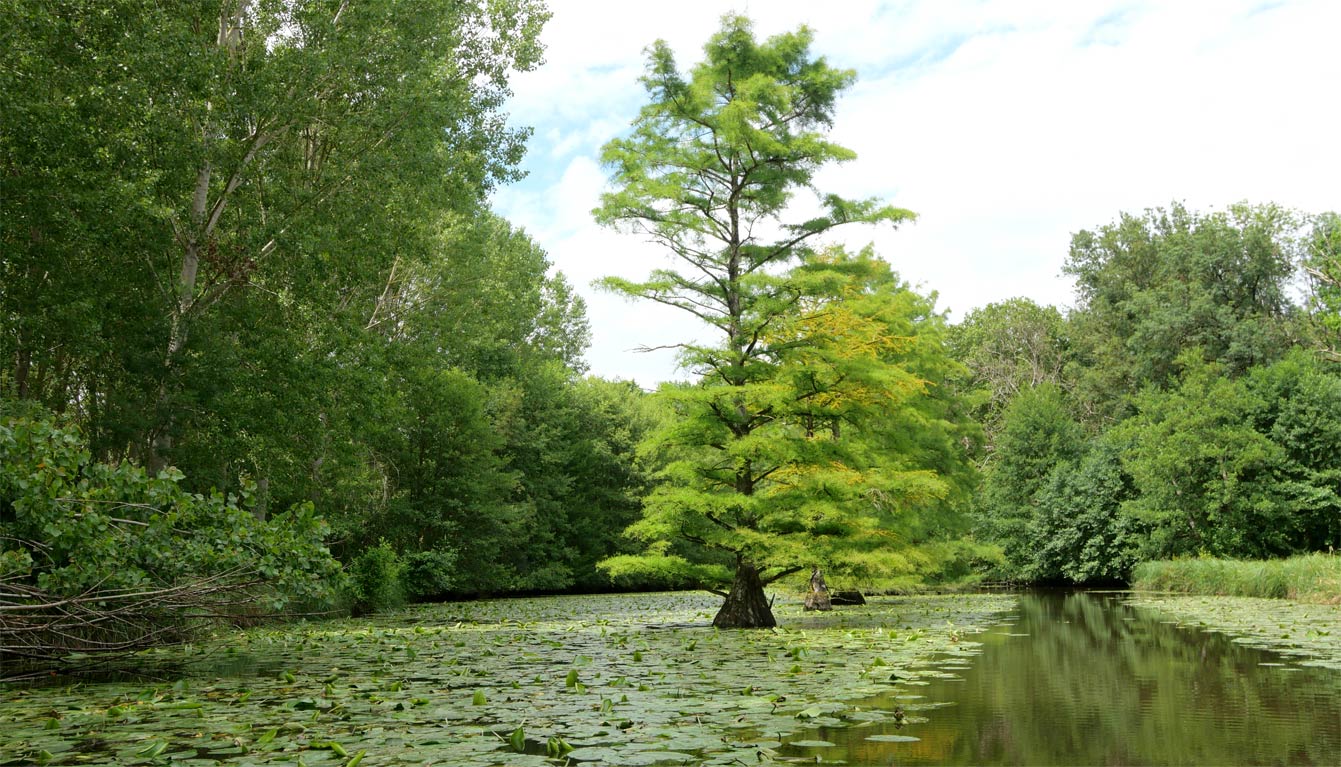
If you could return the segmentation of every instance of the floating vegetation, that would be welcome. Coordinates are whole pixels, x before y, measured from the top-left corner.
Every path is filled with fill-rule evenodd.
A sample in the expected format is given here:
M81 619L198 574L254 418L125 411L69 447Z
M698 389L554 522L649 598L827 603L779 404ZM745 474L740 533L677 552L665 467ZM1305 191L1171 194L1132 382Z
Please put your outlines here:
M501 600L420 607L378 618L295 625L282 630L254 630L220 637L213 647L148 653L144 661L184 663L189 672L177 682L80 684L0 688L0 765L101 763L199 765L286 763L320 765L439 763L472 767L598 763L616 765L759 763L788 747L825 749L814 737L815 728L854 727L895 720L895 711L862 709L864 701L945 675L944 666L962 668L979 650L973 638L1014 605L1012 597L989 595L889 598L825 614L802 614L800 605L776 608L782 629L758 631L717 631L708 625L717 599L699 593Z
M1139 594L1127 601L1132 605L1157 611L1175 620L1180 625L1224 633L1233 637L1236 643L1276 652L1295 659L1300 666L1315 666L1341 670L1341 607L1334 605L1302 603L1270 598L1177 596Z

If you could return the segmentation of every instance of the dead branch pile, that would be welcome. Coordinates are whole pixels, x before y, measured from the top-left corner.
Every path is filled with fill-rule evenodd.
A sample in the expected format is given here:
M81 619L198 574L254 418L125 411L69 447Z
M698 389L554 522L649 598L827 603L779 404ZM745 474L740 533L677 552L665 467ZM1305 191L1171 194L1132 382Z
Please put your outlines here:
M152 647L185 641L206 624L247 612L255 603L262 580L253 574L234 571L196 579L171 586L126 590L92 588L74 597L57 596L14 579L0 579L0 663L54 663L74 654L97 655L125 654Z

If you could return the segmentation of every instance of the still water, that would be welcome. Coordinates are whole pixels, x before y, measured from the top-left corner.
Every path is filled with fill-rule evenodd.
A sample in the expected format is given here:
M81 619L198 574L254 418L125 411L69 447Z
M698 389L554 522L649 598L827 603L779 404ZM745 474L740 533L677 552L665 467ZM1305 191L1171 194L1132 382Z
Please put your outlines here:
M1023 594L1007 623L971 638L983 643L982 654L968 662L936 666L945 674L924 685L904 684L866 704L877 709L905 708L908 722L901 727L820 730L814 737L835 743L835 747L800 751L827 761L842 759L850 764L909 765L1341 765L1341 671L1299 665L1298 660L1245 646L1222 634L1173 625L1164 616L1124 604L1122 593L1068 593ZM891 743L867 740L872 735L916 737L917 741Z

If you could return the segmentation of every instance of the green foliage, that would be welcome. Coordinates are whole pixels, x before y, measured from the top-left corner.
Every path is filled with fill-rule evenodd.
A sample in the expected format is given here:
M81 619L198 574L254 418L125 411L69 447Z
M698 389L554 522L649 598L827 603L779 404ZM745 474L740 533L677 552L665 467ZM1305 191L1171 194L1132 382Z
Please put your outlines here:
M959 537L965 532L963 512L979 479L969 458L969 447L981 442L981 430L969 417L969 406L961 393L967 386L967 370L946 354L944 315L935 310L935 298L912 291L869 247L854 256L837 247L807 258L788 276L801 295L796 316L779 322L778 378L790 388L792 402L774 407L813 439L826 435L845 446L846 454L839 461L844 481L865 486L849 504L874 507L878 516L869 522L879 532L860 543L855 533L841 557L817 559L830 574L854 585L873 588L910 588L926 577L943 577L944 556L961 560L960 550L975 548Z
M1339 535L1337 480L1333 457L1341 418L1341 381L1319 370L1304 354L1296 354L1275 365L1255 370L1246 379L1223 378L1220 368L1187 358L1179 386L1167 392L1149 390L1136 399L1138 414L1120 427L1132 443L1123 460L1139 494L1124 505L1126 511L1151 529L1151 537L1142 552L1145 559L1204 553L1215 556L1265 558L1332 546Z
M1238 204L1218 213L1198 214L1176 205L1075 234L1065 271L1076 279L1077 307L1066 316L1019 299L973 313L953 333L955 351L994 396L979 412L989 430L984 483L978 499L983 535L1004 545L1013 577L1090 581L1123 578L1137 560L1203 553L1231 557L1269 557L1325 548L1341 538L1336 462L1341 383L1334 371L1297 347L1310 346L1328 356L1334 286L1334 215L1307 218L1271 205ZM1292 304L1293 285L1301 265L1312 280L1305 307Z
M620 578L653 577L724 587L732 578L731 564L744 560L760 568L766 581L806 563L818 563L852 582L873 583L897 577L904 586L939 569L931 542L953 528L951 511L938 506L951 490L943 476L957 478L966 463L958 436L969 427L955 416L952 394L915 374L921 370L941 381L958 370L945 356L938 331L940 321L928 302L894 279L886 264L866 254L856 257L833 251L805 262L787 277L804 297L799 311L778 321L777 329L760 340L774 350L767 361L772 376L738 388L707 381L697 386L666 386L657 395L674 412L648 446L664 458L663 480L646 499L644 516L628 532L649 546L643 556L611 559L601 565ZM746 429L733 416L743 410L758 419ZM965 495L972 479L965 477L960 488Z
M1179 359L1184 368L1177 383L1167 390L1151 387L1132 399L1136 413L1100 436L1087 440L1066 413L1059 391L1045 387L1019 395L1008 409L980 499L985 535L1003 546L1009 559L1008 576L1030 579L1065 579L1077 583L1126 579L1137 560L1201 554L1230 557L1270 557L1326 548L1341 538L1341 500L1334 458L1341 444L1341 381L1308 354L1297 350L1273 365L1251 368L1244 377L1226 378L1223 366L1201 362L1201 352L1193 351Z
M811 32L805 28L758 42L746 18L728 14L687 76L679 72L666 42L651 46L644 83L649 95L629 137L612 140L602 151L614 185L595 212L599 222L649 234L672 253L682 271L658 269L644 282L607 278L607 289L685 310L722 334L721 344L683 344L681 362L701 377L696 386L663 388L659 395L674 414L651 440L665 462L641 518L628 532L648 546L645 573L704 578L734 567L734 584L718 625L771 625L761 586L809 565L842 563L856 575L892 568L916 570L910 548L873 545L909 506L947 495L946 485L920 459L937 450L928 443L896 460L880 460L875 419L922 395L927 385L898 354L912 344L896 338L891 330L923 307L905 299L878 258L811 251L813 239L844 223L906 222L914 214L871 200L848 200L818 193L821 214L804 222L785 222L786 208L825 164L852 160L854 153L827 140L836 97L855 77L810 54ZM625 576L639 570L631 559L621 557L607 565Z
M1035 553L1038 497L1057 466L1077 460L1082 453L1085 437L1081 427L1070 414L1062 392L1055 385L1044 384L1020 393L1006 409L990 466L985 473L979 511L984 531L988 537L1002 545L1010 566L1008 574L1012 577L1031 577Z
M442 598L452 593L456 587L459 576L454 550L435 549L428 551L414 551L402 557L403 568L401 578L407 598L417 601L429 601Z
M1179 205L1147 211L1144 216L1123 215L1116 223L1074 235L1065 271L1076 280L1078 307L1071 317L1071 338L1076 350L1069 376L1073 379L1080 410L1088 420L1121 418L1130 413L1131 397L1148 385L1163 387L1175 382L1180 368L1179 357L1195 349L1202 360L1222 364L1227 375L1239 375L1254 365L1271 363L1287 350L1298 333L1287 296L1299 249L1292 236L1297 225L1296 216L1278 206L1237 204L1220 213L1196 214Z
M1292 508L1291 526L1297 531L1294 541L1295 551L1320 550L1341 546L1341 466L1337 465L1336 456L1341 455L1341 378L1334 367L1322 364L1310 353L1296 349L1277 364L1252 371L1245 384L1265 402L1265 407L1254 413L1253 425L1284 451L1285 464L1277 479Z
M1001 548L994 543L981 542L969 536L954 535L929 536L908 553L917 555L912 567L857 581L847 581L840 571L830 587L831 592L839 586L851 585L869 594L914 594L924 592L940 593L975 589L1003 570L1006 564Z
M1341 362L1341 215L1330 212L1315 216L1304 244L1303 266L1309 279L1308 308L1315 338L1313 342L1332 362Z
M1223 366L1205 362L1197 349L1180 357L1180 378L1166 390L1152 386L1133 398L1134 415L1089 441L1065 413L1059 391L1046 387L1018 396L1008 410L981 496L985 533L1005 547L1012 577L1090 582L1125 579L1139 560L1202 554L1227 557L1269 557L1328 548L1341 538L1341 499L1334 457L1341 448L1341 381L1305 352L1295 351L1273 365L1254 367L1238 378L1227 377Z
M321 542L327 529L310 504L302 504L262 522L246 507L247 497L192 494L181 488L181 473L170 469L153 478L131 464L113 465L94 461L78 431L57 425L48 417L6 413L0 424L0 538L7 577L57 597L168 588L209 580L238 589L256 588L260 608L277 610L294 601L312 602L326 599L340 583L340 570Z
M1091 442L1077 461L1058 461L1035 497L1037 505L1029 532L1032 543L1030 562L1026 571L1040 579L1065 579L1074 583L1126 581L1147 534L1145 528L1124 512L1122 505L1133 496L1132 482L1125 472L1121 460L1124 446L1115 438L1103 437Z
M813 57L809 49L813 34L806 28L758 42L746 17L728 14L705 48L706 58L685 76L678 71L669 44L659 40L648 49L647 71L642 81L651 99L635 120L632 136L611 141L603 150L603 161L612 169L619 188L604 195L596 218L605 223L622 223L646 229L680 256L707 240L736 241L729 256L744 259L741 275L755 274L765 264L793 259L796 245L839 224L857 221L899 221L912 217L909 212L879 205L875 200L852 201L826 194L820 198L824 214L805 222L783 225L784 236L774 244L744 244L738 229L740 222L777 219L797 190L808 188L815 172L826 163L853 160L853 152L826 140L822 130L831 125L836 96L855 82L854 72L831 68L822 57ZM705 289L664 270L656 273L640 292L660 296L673 305L693 310L680 291ZM699 251L706 259L721 257Z
M548 14L527 0L495 3L416 0L412 4L299 2L165 5L143 0L50 4L24 1L4 5L3 109L28 127L0 140L6 187L1 195L4 253L0 345L14 366L0 394L38 399L58 410L94 391L87 415L94 449L183 465L172 442L199 433L217 413L219 432L260 434L258 452L269 450L284 432L217 405L201 381L244 382L290 406L294 399L266 369L313 347L319 361L336 335L368 320L398 259L420 257L443 213L474 211L494 183L514 177L525 132L507 128L498 113L510 71L531 68L539 60L538 30ZM272 340L261 359L238 365L226 340L229 329L259 318ZM272 455L229 455L257 467Z
M490 390L465 371L427 367L399 369L402 389L384 430L376 443L379 454L398 468L396 490L381 513L374 516L370 528L401 551L430 551L442 548L454 549L459 565L484 577L500 564L494 548L503 535L503 507L517 480L501 456L502 438L489 414Z
M405 588L402 580L406 567L394 549L384 540L377 545L366 549L349 564L351 606L355 614L367 614L395 608L405 604Z
M529 529L564 530L588 512L556 513L571 499L564 473L578 458L559 437L539 439L550 417L575 424L584 416L582 395L571 394L588 336L582 302L531 239L483 208L491 187L515 177L526 131L508 127L499 112L510 76L539 62L538 30L548 15L537 2L253 3L166 6L140 0L64 3L58 9L24 0L0 8L7 43L0 55L0 105L28 128L1 136L0 272L0 398L44 402L82 426L96 458L182 468L188 489L219 488L248 498L256 515L311 501L334 528L346 561L381 536L420 565L422 597L452 589L562 588L598 578L590 562L615 550L609 534L591 541L599 551L552 568L548 560L566 544L554 535L528 541ZM613 472L590 489L618 497L629 472ZM564 426L598 444L603 425Z
M811 239L839 225L856 222L900 222L912 218L911 212L880 205L872 200L848 201L829 194L821 197L826 214L796 225L779 221L796 192L810 188L815 171L829 163L853 159L851 152L824 139L837 95L853 82L854 73L834 69L808 51L812 33L805 28L758 43L747 19L730 14L705 48L706 58L685 78L677 69L668 44L659 41L649 48L647 73L642 80L651 99L635 121L632 136L611 141L604 149L603 158L617 189L604 195L595 215L600 223L646 232L670 250L695 276L657 269L645 283L606 279L608 289L674 306L692 314L727 335L727 347L688 347L685 362L734 386L748 383L764 356L745 350L796 298L766 268L795 262ZM777 222L783 234L770 243L742 231L747 222ZM715 277L700 281L700 270Z
M694 563L683 556L643 553L634 555L619 555L603 559L598 565L618 585L643 590L657 587L675 589L700 587L706 584L729 584L734 572L724 564Z
M605 587L610 583L597 568L597 563L612 554L631 551L631 543L621 532L638 517L642 509L642 499L650 485L649 468L637 458L638 445L654 425L657 416L647 396L631 382L609 381L588 377L567 388L562 410L552 419L554 456L558 459L553 474L566 480L551 496L550 506L558 536L557 545L546 553L549 559L562 561L572 574L571 587L591 590ZM670 585L651 580L642 585L663 587Z
M1142 562L1136 566L1132 580L1133 588L1150 591L1167 591L1209 595L1285 598L1304 601L1335 603L1341 591L1341 557L1316 553L1269 560L1235 560L1204 557Z
M609 586L593 563L625 546L615 535L636 513L639 475L630 458L642 428L636 411L641 393L629 385L577 379L587 335L583 305L559 275L547 276L550 261L534 242L499 218L460 218L442 227L431 259L405 268L391 283L375 317L375 330L387 335L367 367L387 371L371 392L371 423L358 426L367 461L384 474L368 501L342 511L336 524L352 547L369 546L380 536L406 557L409 596L421 600L452 595Z
M1000 429L1005 410L1015 397L1033 387L1046 384L1063 385L1063 374L1069 348L1067 323L1057 308L1041 306L1026 298L1015 298L970 311L950 332L948 340L953 357L965 365L971 373L968 387L984 387L987 397L975 406L973 413L986 429L989 445Z
M408 557L410 594L416 598L512 591L608 587L609 581L595 570L595 562L629 546L618 534L636 516L645 479L634 459L635 446L648 426L641 393L634 385L592 379L575 381L569 369L550 363L510 369L513 376L485 384L461 370L433 372L403 382L414 387L398 404L409 409L388 422L414 426L381 431L376 442L380 455L400 468L385 509L372 516L374 529ZM350 517L351 535L367 529L358 517ZM423 553L424 571L412 566Z

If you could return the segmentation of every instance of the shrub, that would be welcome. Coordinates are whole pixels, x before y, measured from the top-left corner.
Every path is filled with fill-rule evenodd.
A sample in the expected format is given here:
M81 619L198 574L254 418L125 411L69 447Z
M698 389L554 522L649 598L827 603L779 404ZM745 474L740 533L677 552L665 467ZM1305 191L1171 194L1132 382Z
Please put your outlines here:
M383 540L377 546L366 549L355 558L348 569L351 580L351 609L355 614L361 615L391 609L403 605L405 601L405 591L402 583L403 563L387 541Z
M441 598L451 592L456 584L456 556L455 551L436 549L435 550L411 553L404 557L404 569L402 580L409 598L418 601L424 601Z
M0 405L0 600L22 608L0 614L0 654L57 655L65 651L117 651L186 638L192 628L213 617L236 614L242 607L263 613L278 611L298 601L324 600L339 583L339 567L322 543L326 527L310 504L302 504L263 522L232 496L189 494L180 485L182 473L169 468L152 477L136 465L94 462L78 430L56 424L47 413Z

